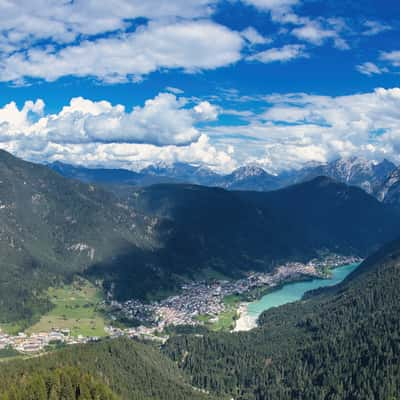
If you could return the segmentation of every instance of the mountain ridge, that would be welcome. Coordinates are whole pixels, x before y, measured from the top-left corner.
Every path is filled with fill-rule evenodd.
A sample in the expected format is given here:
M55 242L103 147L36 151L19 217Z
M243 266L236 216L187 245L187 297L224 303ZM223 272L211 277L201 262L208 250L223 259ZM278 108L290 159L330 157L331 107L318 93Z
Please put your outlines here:
M211 187L216 186L231 190L242 190L265 191L275 190L280 188L312 179L318 176L328 176L344 183L360 187L368 193L380 199L383 186L396 167L393 163L385 159L380 162L375 162L356 157L335 160L325 164L306 166L298 170L286 171L276 175L270 174L260 166L253 164L244 165L226 175L214 173L210 168L183 163L163 164L150 165L138 172L121 169L88 168L59 163L50 163L49 167L69 178L79 179L85 182L111 184L109 183L124 185L147 186L160 183L186 183L197 184Z

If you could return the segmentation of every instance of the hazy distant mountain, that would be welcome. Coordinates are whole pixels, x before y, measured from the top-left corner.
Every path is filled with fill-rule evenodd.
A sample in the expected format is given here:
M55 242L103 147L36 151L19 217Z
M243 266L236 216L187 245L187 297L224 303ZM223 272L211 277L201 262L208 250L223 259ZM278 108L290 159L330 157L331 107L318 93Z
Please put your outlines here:
M213 187L220 187L232 190L266 191L278 189L293 184L313 179L319 176L327 176L344 183L360 187L368 193L378 196L384 183L396 167L393 163L387 160L377 163L357 157L346 159L339 159L326 164L308 166L299 170L291 171L286 171L278 175L272 175L259 166L249 165L241 167L226 175L220 175L203 166L197 166L185 163L176 163L172 164L160 163L149 166L138 172L121 169L94 169L70 165L58 162L48 165L53 169L65 177L77 179L89 183L147 186L160 183L185 183L196 184Z
M121 169L89 168L71 165L59 162L55 162L47 165L51 168L67 178L77 179L87 183L111 184L141 186L146 186L163 183L186 183L214 187L212 186L221 187L232 190L243 190L266 191L276 189L282 186L280 178L270 174L260 167L250 165L239 168L228 175L221 175L204 166L198 166L180 162L171 164L163 163L158 163L147 167L138 172Z
M190 165L185 163L178 163L170 164L160 163L149 166L138 172L122 169L88 168L81 166L76 166L59 162L54 162L47 165L52 169L65 177L82 181L88 183L93 183L122 185L145 186L162 183L189 183L206 185L211 186L220 180L221 176L215 173L207 167Z
M383 184L388 178L391 173L397 168L392 162L385 159L381 162L377 163L357 157L339 159L326 164L304 168L294 173L290 174L285 183L292 183L304 181L312 179L318 176L328 176L340 182L359 187L369 193L377 196Z
M129 184L136 185L140 182L141 178L140 174L129 170L121 169L90 168L80 166L76 166L57 161L47 165L49 167L60 174L65 177L79 180L86 183L122 184Z
M210 169L203 166L196 166L185 163L178 162L172 164L160 163L150 166L141 170L140 172L142 176L152 176L156 181L156 178L166 178L174 182L198 184L208 186L212 186L216 182L218 182L221 177Z
M278 177L270 174L260 167L256 166L248 165L235 170L231 174L224 176L216 185L227 189L234 190L266 191L277 189L282 186L281 181Z

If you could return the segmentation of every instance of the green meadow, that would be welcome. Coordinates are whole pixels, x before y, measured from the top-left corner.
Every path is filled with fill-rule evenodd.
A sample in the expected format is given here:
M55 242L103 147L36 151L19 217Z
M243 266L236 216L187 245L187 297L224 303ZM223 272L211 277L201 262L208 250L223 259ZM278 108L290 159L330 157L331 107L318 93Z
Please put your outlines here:
M105 336L105 320L103 315L98 309L100 303L102 299L101 291L97 288L87 281L80 279L71 284L56 288L49 288L48 295L54 306L48 313L42 316L38 323L34 325L27 330L28 333L47 332L55 328L60 329L70 329L71 335L76 336L80 335L87 336Z

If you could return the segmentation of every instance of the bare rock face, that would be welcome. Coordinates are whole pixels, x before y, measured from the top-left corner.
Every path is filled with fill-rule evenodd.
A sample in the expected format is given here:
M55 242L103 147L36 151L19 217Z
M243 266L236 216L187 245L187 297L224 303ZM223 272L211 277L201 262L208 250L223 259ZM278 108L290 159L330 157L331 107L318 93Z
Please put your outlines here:
M397 168L390 174L387 180L386 180L378 194L378 199L382 201L387 204L393 205L399 208L400 204L400 168Z

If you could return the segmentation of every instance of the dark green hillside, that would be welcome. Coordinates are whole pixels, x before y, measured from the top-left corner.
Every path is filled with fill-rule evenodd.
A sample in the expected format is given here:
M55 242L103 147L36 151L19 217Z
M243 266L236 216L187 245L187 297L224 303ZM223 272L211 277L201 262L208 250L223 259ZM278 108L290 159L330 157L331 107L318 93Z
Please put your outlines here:
M339 286L333 289L323 290L303 301L276 308L264 313L260 318L260 327L248 333L232 334L209 334L202 337L186 336L176 337L170 340L164 350L186 371L191 374L194 384L221 393L229 393L237 400L291 399L397 399L400 393L400 299L398 289L400 285L400 241L388 246L370 258L353 274Z
M311 181L272 192L231 192L220 189L189 185L159 185L138 190L130 197L131 204L143 213L167 218L176 223L170 239L183 243L193 241L197 250L203 245L209 249L209 253L218 258L218 250L243 253L231 257L239 258L241 263L248 257L249 263L291 256L302 258L312 256L323 250L366 255L384 243L397 237L400 232L398 227L399 215L389 207L382 204L360 189L342 184L325 177L320 177Z
M96 275L106 277L106 285L115 284L115 295L120 298L130 297L132 293L143 297L158 288L172 290L178 286L181 276L197 277L201 271L211 269L228 276L237 276L248 269L269 270L280 261L297 260L306 260L327 252L365 256L386 242L398 237L400 232L399 223L400 218L396 211L381 203L360 189L336 182L328 178L320 177L311 181L273 192L237 192L192 185L160 185L128 191L128 202L135 209L146 215L150 215L159 219L157 231L162 247L153 253L128 253L120 255L120 262L99 265L91 271ZM147 269L128 267L129 260L140 258Z
M265 193L256 194L248 192L242 195L252 206L258 209L268 208L278 219L282 223L286 223L297 241L301 238L312 249L326 248L332 251L359 254L363 256L370 254L375 251L383 244L398 237L400 233L399 225L397 223L399 217L393 209L381 203L361 189L343 184L335 181L330 178L321 176L307 182L295 185L276 191Z
M264 193L250 192L236 192L191 185L158 185L134 191L129 200L131 205L142 212L162 219L159 232L164 247L160 252L161 260L158 265L165 264L167 270L179 274L192 273L205 268L212 268L229 275L248 269L269 269L277 262L291 259L305 260L326 251L364 256L380 245L399 236L399 217L395 212L361 190L338 183L327 178L318 178L313 181L273 192Z
M151 233L146 228L151 221L138 215L118 202L111 194L95 187L66 179L45 167L22 161L3 151L0 151L0 322L21 319L30 319L35 313L44 311L49 306L40 291L60 279L68 279L75 273L84 271L88 266L112 257L128 248L151 249L154 243Z
M166 358L156 348L126 339L120 339L93 344L74 346L41 357L23 361L13 361L0 364L0 400L21 400L32 399L39 400L54 399L73 400L77 399L92 400L184 400L188 399L199 400L211 400L211 396L203 394L189 386L185 378L172 362Z

